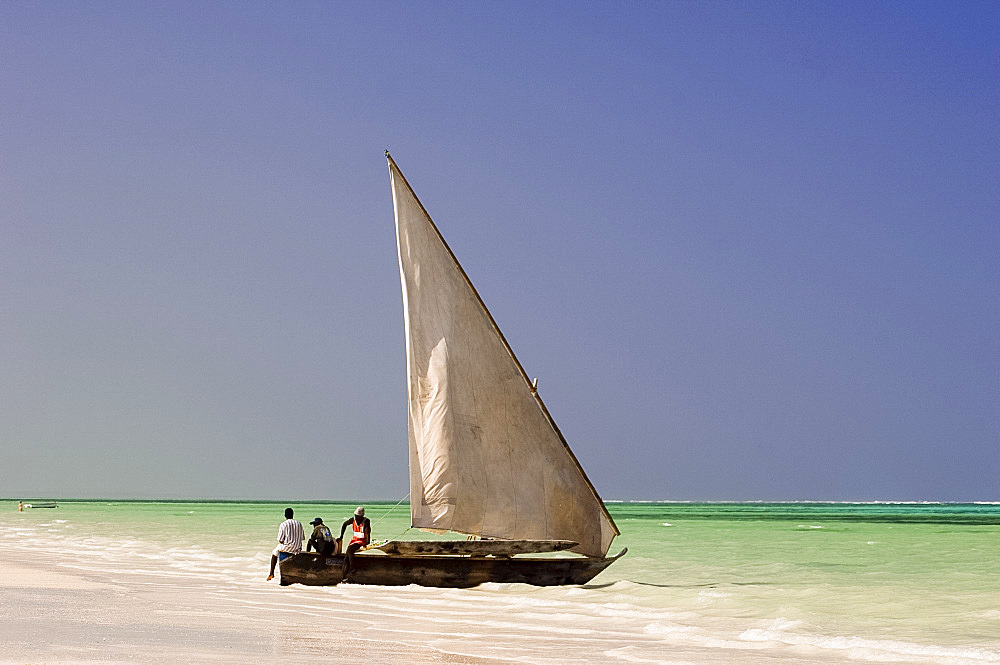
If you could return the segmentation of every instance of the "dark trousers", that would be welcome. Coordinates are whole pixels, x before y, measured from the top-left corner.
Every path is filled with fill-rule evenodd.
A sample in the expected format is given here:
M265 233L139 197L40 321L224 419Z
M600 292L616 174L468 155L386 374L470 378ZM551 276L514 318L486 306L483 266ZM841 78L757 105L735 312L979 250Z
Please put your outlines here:
M309 545L319 554L323 556L329 556L333 554L335 546L334 541L327 541L322 539L318 540L310 538Z

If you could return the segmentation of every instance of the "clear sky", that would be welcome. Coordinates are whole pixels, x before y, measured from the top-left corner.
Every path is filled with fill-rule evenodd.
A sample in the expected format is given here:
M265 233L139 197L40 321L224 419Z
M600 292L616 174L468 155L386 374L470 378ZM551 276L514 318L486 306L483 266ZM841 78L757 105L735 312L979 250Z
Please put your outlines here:
M407 493L404 342L390 192L383 149L388 148L463 263L596 487L606 499L1000 500L1000 2L411 2L319 3L128 2L0 3L0 496L399 499Z

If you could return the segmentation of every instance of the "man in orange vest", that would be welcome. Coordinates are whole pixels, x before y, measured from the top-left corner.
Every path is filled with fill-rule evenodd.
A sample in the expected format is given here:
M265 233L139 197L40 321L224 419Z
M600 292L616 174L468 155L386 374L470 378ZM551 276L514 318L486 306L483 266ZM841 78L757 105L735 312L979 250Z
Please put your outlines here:
M344 534L348 526L352 526L352 537L344 551L345 557L343 580L349 581L348 576L353 572L355 552L371 542L371 529L370 520L364 516L366 510L360 505L355 510L354 517L343 522L338 543L342 543Z

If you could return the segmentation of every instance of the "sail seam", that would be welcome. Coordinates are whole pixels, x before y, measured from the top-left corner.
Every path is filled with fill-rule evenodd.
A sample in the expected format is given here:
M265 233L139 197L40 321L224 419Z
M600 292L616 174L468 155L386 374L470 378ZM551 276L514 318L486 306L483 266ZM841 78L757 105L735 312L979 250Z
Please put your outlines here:
M505 389L503 406L504 408L505 438L507 446L508 462L508 468L514 469L514 458L512 442L512 434L510 428L510 420L508 416L510 396L509 390ZM512 531L516 532L519 522L519 511L520 499L514 479L513 474L507 475L510 488L510 493L513 498L513 516Z

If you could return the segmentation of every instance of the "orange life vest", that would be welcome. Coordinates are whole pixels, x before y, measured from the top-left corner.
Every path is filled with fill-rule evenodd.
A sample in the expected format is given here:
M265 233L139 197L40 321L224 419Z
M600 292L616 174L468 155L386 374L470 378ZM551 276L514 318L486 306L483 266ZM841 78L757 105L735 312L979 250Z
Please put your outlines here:
M352 528L353 532L353 536L348 545L352 545L356 543L363 545L368 545L368 540L364 532L364 523L363 518L359 524L357 516L353 520L353 524Z

